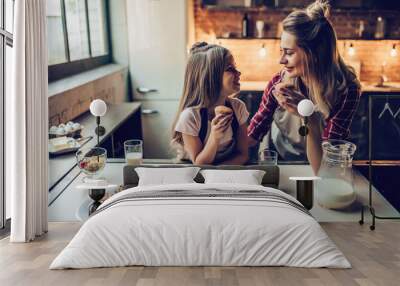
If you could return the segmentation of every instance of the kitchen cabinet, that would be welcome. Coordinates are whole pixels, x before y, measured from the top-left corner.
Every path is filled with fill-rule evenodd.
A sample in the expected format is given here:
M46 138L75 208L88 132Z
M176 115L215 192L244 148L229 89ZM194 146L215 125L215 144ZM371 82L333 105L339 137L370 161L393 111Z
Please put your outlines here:
M370 182L369 192L373 186L378 188L383 196L398 210L400 210L400 197L398 192L399 184L398 178L400 163L400 152L399 148L400 142L400 92L395 93L372 93L364 96L368 99L368 154L367 161L360 164L359 169ZM371 230L375 230L375 219L400 219L400 216L385 216L375 212L373 202L370 198L368 206L372 216L372 221ZM363 223L362 219L359 223Z
M398 96L400 92L378 92L363 92L360 103L352 121L349 140L357 145L357 149L353 160L364 161L368 160L369 138L369 99L372 95L374 104L371 110L372 128L373 134L374 146L372 151L374 155L374 160L387 161L400 160L400 152L398 147L400 143L400 100ZM385 110L386 102L390 105L391 111Z
M179 101L177 100L168 100L164 101L160 100L152 100L148 101L142 101L142 115L144 154L144 158L149 159L164 159L173 158L177 155L170 147L172 125L178 109Z
M144 158L169 158L173 156L169 151L169 144L170 138L169 134L182 91L187 53L188 1L176 0L160 0L156 1L128 0L127 5L127 15L132 15L127 18L129 55L129 68L131 80L133 87L133 100L143 103Z
M255 114L258 110L262 98L263 92L261 91L252 90L247 90L245 91L241 91L238 98L244 102L249 113L249 117L248 121L252 120L251 119Z

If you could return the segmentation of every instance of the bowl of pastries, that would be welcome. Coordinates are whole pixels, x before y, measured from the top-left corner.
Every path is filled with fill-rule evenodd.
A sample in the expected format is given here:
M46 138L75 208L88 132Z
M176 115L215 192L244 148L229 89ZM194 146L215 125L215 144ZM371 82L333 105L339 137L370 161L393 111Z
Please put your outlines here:
M80 123L69 121L68 123L64 124L65 123L60 124L57 126L52 126L49 130L49 138L52 138L63 137L63 136L76 138L81 137L81 132L83 128L83 127Z
M107 158L107 150L103 148L99 147L89 147L87 148L80 148L76 153L76 157L78 166L85 174L93 176L97 174L104 168Z

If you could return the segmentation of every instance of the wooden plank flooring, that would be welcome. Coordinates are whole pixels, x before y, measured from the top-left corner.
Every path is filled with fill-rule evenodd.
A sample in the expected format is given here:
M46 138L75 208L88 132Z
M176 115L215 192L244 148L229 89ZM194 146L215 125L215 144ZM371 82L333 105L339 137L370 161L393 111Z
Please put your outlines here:
M106 285L167 286L193 285L204 286L220 285L235 286L292 285L346 285L350 286L355 285L368 286L372 285L383 286L400 285L400 223L396 222L379 221L375 233L369 230L368 225L360 226L356 223L323 223L323 227L331 238L344 253L352 264L353 268L348 270L338 269L315 269L280 267L131 267L76 270L48 270L49 265L58 253L63 249L80 227L79 223L50 223L48 234L32 243L26 244L10 244L7 238L0 241L0 285L4 286L31 285L66 285L70 286L81 285Z

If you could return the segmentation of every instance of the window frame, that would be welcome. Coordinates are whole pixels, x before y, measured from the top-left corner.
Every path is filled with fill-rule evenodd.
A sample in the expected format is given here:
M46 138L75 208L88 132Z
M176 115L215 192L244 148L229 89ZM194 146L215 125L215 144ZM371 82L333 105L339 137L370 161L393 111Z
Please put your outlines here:
M99 67L108 64L112 62L112 54L111 37L109 5L109 0L104 0L105 16L106 24L105 26L106 40L108 51L106 55L92 57L92 49L90 35L90 29L88 5L88 0L85 1L86 24L89 49L89 58L71 61L70 59L70 55L68 39L68 32L66 23L65 0L60 0L61 4L61 9L63 33L66 56L67 61L63 63L51 65L48 66L48 81L49 83L57 80Z
M0 238L8 234L10 230L10 219L7 219L6 214L6 201L5 174L5 133L5 101L6 83L5 79L6 69L6 46L13 48L13 34L6 30L6 17L5 13L6 9L6 5L5 0L0 0L1 10L0 33L0 103L0 118L2 119L0 125ZM12 0L13 4L13 12L14 14L15 1L16 0Z

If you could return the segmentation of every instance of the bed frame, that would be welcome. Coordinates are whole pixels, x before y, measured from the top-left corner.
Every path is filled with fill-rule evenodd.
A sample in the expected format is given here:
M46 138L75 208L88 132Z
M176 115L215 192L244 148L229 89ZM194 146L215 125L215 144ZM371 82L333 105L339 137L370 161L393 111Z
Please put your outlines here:
M236 170L262 170L267 171L262 180L262 185L268 187L278 188L279 184L279 167L275 165L274 166L268 165L247 165L243 166L239 165L222 165L218 166L208 165L198 165L202 169ZM136 167L159 168L179 168L192 166L194 165L186 164L165 165L167 164L159 165L150 165L147 164L143 165L136 165L138 166L128 165L124 166L123 173L123 188L125 189L138 186L139 178L135 170ZM204 183L204 178L199 172L194 180L198 183Z

